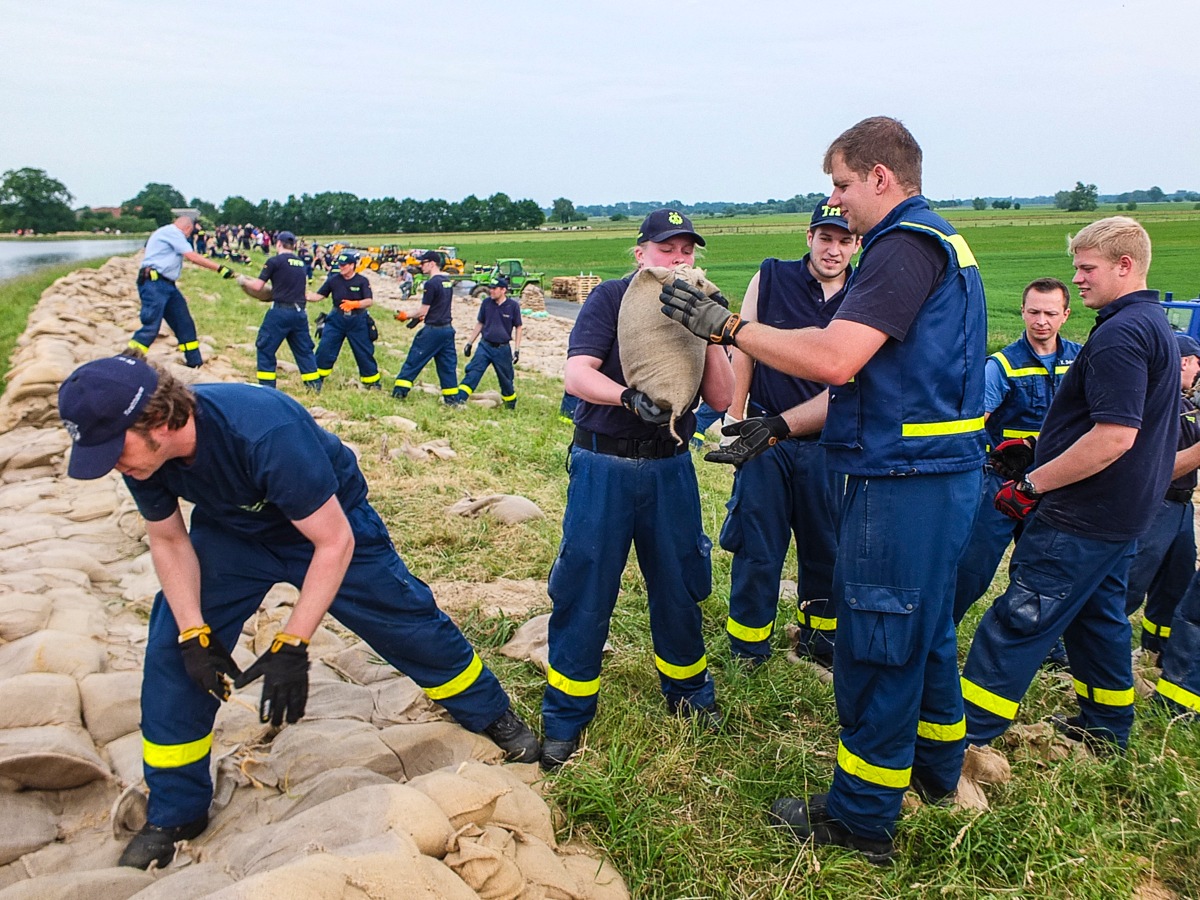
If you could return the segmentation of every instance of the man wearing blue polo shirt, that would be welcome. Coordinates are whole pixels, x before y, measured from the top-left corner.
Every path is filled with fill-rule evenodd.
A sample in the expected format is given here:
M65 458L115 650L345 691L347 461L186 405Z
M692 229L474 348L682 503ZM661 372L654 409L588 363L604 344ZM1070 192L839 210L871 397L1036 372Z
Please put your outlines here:
M234 278L236 273L228 267L207 258L194 250L189 240L196 223L191 216L183 215L153 232L147 242L142 267L139 271L137 283L141 304L140 319L142 326L130 339L126 352L130 354L145 355L156 337L164 319L175 334L186 365L193 368L201 366L203 362L199 349L196 328L185 298L176 286L185 259L201 267L219 272L226 279Z
M477 324L464 348L464 356L470 359L459 389L464 399L470 396L478 385L489 365L494 367L500 386L502 400L505 408L516 409L516 395L513 366L519 359L521 339L523 329L519 302L507 296L508 280L499 275L488 287L489 299L481 304ZM472 358L473 343L482 336L482 339Z
M996 496L997 508L1027 523L1012 556L1009 587L984 616L974 637L962 676L969 744L985 745L1008 728L1041 660L1061 634L1070 660L1080 714L1051 720L1061 732L1100 751L1125 750L1134 716L1134 684L1130 656L1131 626L1124 612L1127 577L1136 542L1149 527L1171 481L1179 432L1179 349L1158 303L1158 293L1146 289L1152 247L1144 228L1126 216L1092 222L1071 240L1076 283L1085 306L1098 310L1097 324L1060 386L1043 425L1032 466L1020 482L1007 481Z
M414 339L404 363L395 380L392 395L398 399L405 399L413 386L414 381L431 359L434 361L444 402L450 406L465 403L465 397L460 395L457 377L457 359L451 310L453 283L441 273L442 257L438 251L428 249L419 258L421 272L429 278L424 285L422 304L415 315L408 317L406 327L412 329L423 323L424 326Z

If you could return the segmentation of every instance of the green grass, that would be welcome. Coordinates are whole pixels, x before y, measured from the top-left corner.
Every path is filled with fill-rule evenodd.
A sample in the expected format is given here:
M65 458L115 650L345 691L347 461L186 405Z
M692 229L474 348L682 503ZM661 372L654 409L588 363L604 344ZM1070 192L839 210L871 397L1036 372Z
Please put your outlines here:
M605 660L598 717L588 730L582 758L549 781L548 795L566 815L560 838L582 840L607 852L638 898L820 898L1127 897L1151 875L1184 897L1200 897L1200 727L1154 716L1141 701L1128 758L1044 763L1013 751L1014 781L992 792L993 810L980 816L929 807L906 814L899 825L899 860L891 870L874 869L852 853L802 847L765 826L764 810L778 795L827 789L838 732L832 690L778 654L762 669L748 673L731 663L724 631L731 562L729 553L713 548L713 595L702 604L709 661L730 726L719 737L703 734L665 715L650 645L645 587L635 563L627 567L609 635L615 652ZM357 389L350 354L345 350L325 391L314 401L344 418L337 432L359 448L374 502L413 573L425 580L545 579L558 547L567 480L563 466L571 429L556 420L562 382L519 371L517 412L474 408L448 413L437 396L414 392L405 403ZM994 344L1010 341L1021 327L1014 313L1020 287L1040 274L1069 275L1064 236L1080 226L1057 220L1047 224L978 227L967 232L988 285ZM182 282L203 333L253 382L254 352L231 345L250 345L264 308L212 273L187 271ZM609 275L625 271L627 237L493 237L479 244L492 256L519 256L558 275L589 268ZM519 711L537 723L543 681L536 668L494 652L518 624L508 618L472 616L461 625L509 691ZM798 256L799 233L714 235L706 262L730 292L740 291L763 255ZM1190 298L1200 284L1187 259L1200 235L1200 221L1150 223L1155 243L1154 283ZM443 510L464 494L517 493L537 501L547 517L519 527L445 516ZM385 453L405 438L381 420L397 413L419 422L421 441L446 436L459 457L425 463L387 460ZM697 459L705 531L719 533L732 480L729 470ZM1024 723L1074 706L1072 689L1059 676L1039 674L1019 715ZM414 333L381 315L379 357L386 384L394 375ZM958 639L964 657L985 602L970 612ZM1080 305L1070 324L1082 338L1092 315ZM282 388L312 406L294 376L280 380ZM790 610L780 604L778 649ZM795 574L794 552L783 573ZM480 389L496 386L489 373ZM991 592L1004 589L1003 572Z

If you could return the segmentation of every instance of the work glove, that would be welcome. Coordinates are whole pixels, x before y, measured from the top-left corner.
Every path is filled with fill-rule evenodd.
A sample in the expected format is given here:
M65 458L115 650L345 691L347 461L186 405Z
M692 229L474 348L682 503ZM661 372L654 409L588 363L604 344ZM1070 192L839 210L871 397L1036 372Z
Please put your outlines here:
M405 311L401 310L395 313L394 318L398 321L405 321L408 319L408 315Z
M994 471L1004 479L1019 481L1024 478L1025 472L1033 464L1035 438L1011 439L1003 441L989 453L988 460Z
M420 325L422 320L414 317L415 318L409 318L406 323L406 328L411 330L416 328Z
M1028 481L1023 479L1019 482L1011 480L1005 482L995 496L994 505L996 509L1012 519L1022 521L1030 515L1040 501L1040 495L1035 492Z
M218 272L224 279L233 279L238 274L228 266L222 264L218 268Z
M661 309L663 314L682 324L695 335L709 342L724 345L735 345L737 333L745 324L738 315L729 313L721 303L707 296L699 289L680 279L676 279L669 285L664 285L659 300L664 304Z
M626 388L621 395L621 404L628 410L640 419L650 424L659 425L664 424L670 421L671 413L669 409L664 411L659 407L644 393L633 388Z
M240 678L242 674L230 654L212 633L207 624L183 631L179 638L179 646L187 675L203 689L221 701L229 700L231 692L231 678Z
M722 434L728 436L737 436L735 441L711 451L705 455L704 459L710 462L730 464L739 466L761 454L768 448L789 437L790 429L782 415L749 418L734 422L722 428Z
M347 313L360 308L362 304L360 301L350 300L344 300L338 305L342 312Z
M467 358L471 357L472 349L472 343L469 342L464 345L463 355Z
M259 721L277 726L298 721L304 715L308 692L308 640L281 632L274 639L270 648L264 653L244 672L235 679L234 687L241 688L262 676L264 680L259 711Z
M514 365L518 363L520 358L520 352L519 348L513 351L512 361Z

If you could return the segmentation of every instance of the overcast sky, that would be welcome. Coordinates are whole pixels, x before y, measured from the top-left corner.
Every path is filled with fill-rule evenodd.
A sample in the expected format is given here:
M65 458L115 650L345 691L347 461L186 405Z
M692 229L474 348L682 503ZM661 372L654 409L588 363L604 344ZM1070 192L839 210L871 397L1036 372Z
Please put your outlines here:
M115 205L155 180L218 204L234 193L253 201L338 189L366 197L459 198L501 192L547 205L560 195L582 204L637 200L763 200L828 189L820 160L829 140L866 115L890 114L906 122L925 151L925 194L934 198L1051 194L1083 179L1107 193L1150 187L1200 189L1200 65L1195 58L1200 6L1195 0L1046 0L819 3L735 0L496 2L260 2L133 0L0 0L6 12L0 34L1 171L26 166L44 169L75 194L75 205Z

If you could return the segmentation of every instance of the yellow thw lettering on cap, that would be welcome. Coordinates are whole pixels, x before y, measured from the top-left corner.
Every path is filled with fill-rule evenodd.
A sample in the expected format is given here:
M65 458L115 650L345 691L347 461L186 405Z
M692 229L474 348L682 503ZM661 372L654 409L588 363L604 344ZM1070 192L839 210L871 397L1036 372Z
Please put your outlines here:
M678 225L682 224L683 220L682 216L677 212L672 211L668 216L668 221L673 225Z
M840 206L835 206L823 205L823 214L826 216L835 216L840 217L841 213Z

